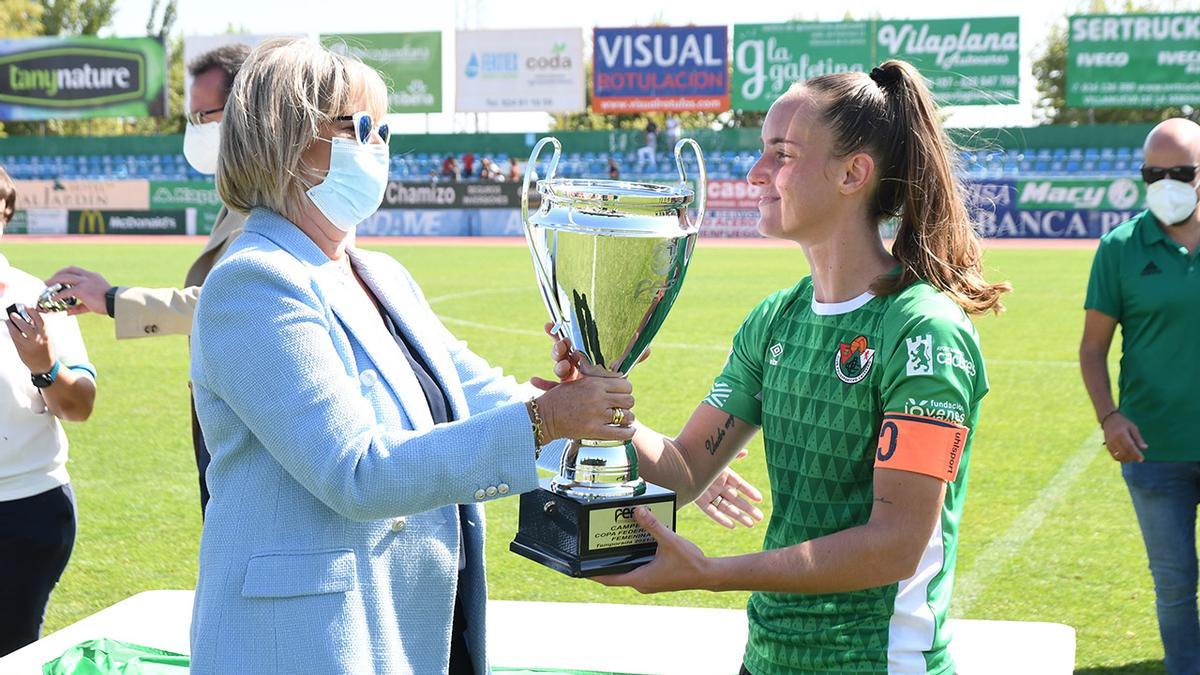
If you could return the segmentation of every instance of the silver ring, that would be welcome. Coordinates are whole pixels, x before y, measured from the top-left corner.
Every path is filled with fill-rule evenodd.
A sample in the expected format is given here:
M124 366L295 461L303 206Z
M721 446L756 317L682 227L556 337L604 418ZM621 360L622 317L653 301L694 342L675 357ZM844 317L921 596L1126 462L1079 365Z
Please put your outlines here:
M719 507L724 500L722 495L719 495L709 502L713 507Z

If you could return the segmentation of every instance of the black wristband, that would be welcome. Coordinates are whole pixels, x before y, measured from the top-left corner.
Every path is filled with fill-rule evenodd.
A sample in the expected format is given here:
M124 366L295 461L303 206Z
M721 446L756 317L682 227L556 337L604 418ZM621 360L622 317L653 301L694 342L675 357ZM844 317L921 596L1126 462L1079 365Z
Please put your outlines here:
M105 297L106 313L111 318L115 318L115 298L119 288L114 286L106 291Z
M1120 412L1120 408L1114 408L1099 419L1099 424L1102 429L1103 425L1111 416Z

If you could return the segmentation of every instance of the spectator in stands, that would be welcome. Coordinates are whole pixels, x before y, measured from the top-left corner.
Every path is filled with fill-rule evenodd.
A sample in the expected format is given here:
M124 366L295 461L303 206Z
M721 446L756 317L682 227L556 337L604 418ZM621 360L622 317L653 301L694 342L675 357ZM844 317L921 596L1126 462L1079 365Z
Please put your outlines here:
M75 318L60 314L39 315L34 305L45 286L36 278L12 266L0 254L0 307L20 306L15 313L5 312L5 331L0 340L0 657L37 640L51 591L57 583L71 555L76 532L75 500L67 471L68 441L60 420L83 421L91 415L96 392L95 377ZM14 212L17 194L13 180L0 168L0 236Z
M462 177L466 179L471 179L474 174L474 164L475 158L472 152L468 152L463 155L462 166Z
M504 173L496 162L489 158L485 158L484 161L487 172L486 178L481 175L481 179L494 181L497 182L503 182L507 179Z
M667 118L665 125L665 133L668 146L668 150L673 151L675 146L681 138L682 132L682 127L679 119L676 115L672 115Z
M493 166L491 160L485 157L481 159L481 168L479 176L480 181L486 181L492 179Z
M102 274L77 267L65 267L47 280L47 284L60 283L71 287L59 294L60 298L73 297L80 301L71 314L89 312L113 318L116 338L125 339L171 335L190 335L193 315L205 277L242 231L246 216L221 207L206 244L186 274L182 288L148 288L132 286L113 286ZM194 79L190 89L190 109L185 137L186 158L196 170L210 175L215 173L219 149L219 127L223 119L225 106L237 73L251 51L245 44L233 43L202 54L188 65ZM202 433L192 409L192 433L202 515L209 498L205 475L209 460Z
M643 146L637 149L637 158L640 166L648 165L653 166L656 164L657 140L657 134L658 128L656 123L651 119L647 119L643 134Z
M608 175L611 180L620 180L620 170L619 166L614 158L610 156L608 160L607 171L608 169Z
M518 160L515 156L509 158L509 167L507 177L508 182L512 182L513 183L521 181L522 174Z
M1195 388L1200 380L1200 278L1197 251L1200 246L1200 215L1197 211L1197 169L1200 164L1200 126L1185 118L1162 121L1145 139L1142 177L1147 186L1147 210L1104 235L1096 251L1084 305L1086 314L1079 355L1082 376L1104 434L1104 443L1111 457L1120 464L1143 537L1156 592L1156 609L1168 674L1200 674L1200 623L1198 619L1196 521L1200 495L1200 447L1192 427L1200 415L1200 399ZM1117 325L1123 334L1118 407L1113 400L1107 357Z
M447 156L443 162L440 174L438 175L442 178L446 178L455 181L460 180L460 173L458 164L456 160L453 156Z
M229 208L251 213L243 235L213 272L197 309L191 369L198 413L212 452L210 503L201 545L191 644L191 673L487 673L482 502L537 488L536 446L561 437L629 439L629 427L610 427L614 408L629 409L634 401L625 378L599 377L546 386L538 398L472 353L441 324L407 271L390 256L354 249L354 229L380 206L388 180L387 128L371 122L384 118L387 91L377 71L308 40L276 39L258 46L242 70L230 99L216 183Z

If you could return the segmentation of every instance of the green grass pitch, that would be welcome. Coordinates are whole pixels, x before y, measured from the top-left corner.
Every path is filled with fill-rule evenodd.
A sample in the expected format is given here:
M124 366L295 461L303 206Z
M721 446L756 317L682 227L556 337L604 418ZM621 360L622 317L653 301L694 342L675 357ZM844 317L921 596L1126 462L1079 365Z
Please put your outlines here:
M969 492L961 535L954 614L958 617L1062 622L1078 630L1077 663L1082 673L1162 673L1152 591L1145 555L1119 469L1099 447L1095 421L1079 377L1076 356L1090 250L988 250L989 277L1014 282L1005 315L978 319L992 389L985 401L970 463ZM68 426L71 444L69 468L79 502L80 534L67 572L51 599L46 630L54 630L142 590L193 587L201 525L187 411L187 340L178 336L115 342L109 320L86 315L80 321L92 360L100 371L100 395L91 421ZM633 372L639 419L660 431L675 432L704 395L723 363L733 333L749 308L771 291L794 284L807 270L799 248L722 248L700 243L675 308L655 343L653 357ZM519 247L380 247L408 266L447 325L482 355L521 379L548 372L548 341L539 333L544 317L526 251ZM507 551L516 526L517 499L489 503L488 567L492 598L584 602L641 603L742 608L746 594L691 592L647 596L562 577ZM0 243L12 264L43 278L68 263L99 270L121 285L173 286L179 283L197 247L186 245ZM758 550L765 526L728 532L690 506L680 514L679 529L712 556ZM735 468L767 492L761 439Z

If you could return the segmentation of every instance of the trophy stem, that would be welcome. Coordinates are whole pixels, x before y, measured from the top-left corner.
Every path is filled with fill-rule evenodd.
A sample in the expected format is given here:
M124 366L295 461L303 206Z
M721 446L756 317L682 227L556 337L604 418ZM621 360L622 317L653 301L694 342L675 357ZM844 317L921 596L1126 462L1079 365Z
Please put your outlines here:
M559 473L551 480L551 489L560 494L582 499L594 499L637 496L646 493L646 483L638 474L636 451L631 441L582 439L570 441L562 456Z

